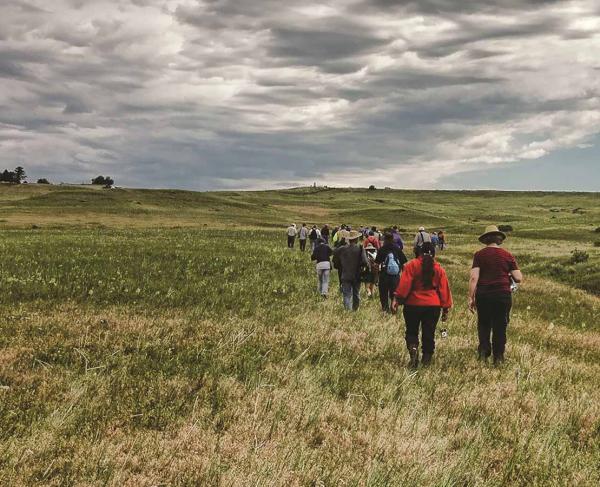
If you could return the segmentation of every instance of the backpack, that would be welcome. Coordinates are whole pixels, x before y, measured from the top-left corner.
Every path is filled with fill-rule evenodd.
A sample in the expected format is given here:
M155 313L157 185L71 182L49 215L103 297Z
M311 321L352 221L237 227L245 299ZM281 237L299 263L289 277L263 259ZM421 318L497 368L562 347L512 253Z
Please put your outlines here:
M316 229L312 229L312 231L310 233L310 240L315 240L319 237L318 236Z
M393 253L394 252L390 252L386 258L385 262L385 266L386 272L389 275L395 276L400 274L400 267L398 262Z

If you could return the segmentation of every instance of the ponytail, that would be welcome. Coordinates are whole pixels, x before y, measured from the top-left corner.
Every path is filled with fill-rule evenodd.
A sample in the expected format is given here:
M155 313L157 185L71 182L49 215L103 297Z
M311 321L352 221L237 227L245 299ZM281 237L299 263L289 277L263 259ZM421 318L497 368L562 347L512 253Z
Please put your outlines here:
M422 257L422 269L421 273L422 281L424 288L429 289L433 288L433 281L435 273L434 266L434 260L435 250L433 246L430 242L426 242L420 247L419 252Z

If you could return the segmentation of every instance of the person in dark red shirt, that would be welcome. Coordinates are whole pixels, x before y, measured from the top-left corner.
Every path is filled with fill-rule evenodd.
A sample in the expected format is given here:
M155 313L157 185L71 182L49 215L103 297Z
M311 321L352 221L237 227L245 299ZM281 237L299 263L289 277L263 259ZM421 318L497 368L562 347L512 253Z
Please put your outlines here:
M441 314L443 322L447 320L449 310L452 306L452 296L445 270L435 260L435 249L431 242L425 242L419 249L419 256L405 265L397 288L391 310L396 311L400 303L404 304L403 313L406 325L406 344L409 351L410 359L409 366L416 367L418 363L419 329L421 327L422 341L422 359L423 365L430 365L435 348L435 330Z
M513 255L500 247L506 238L506 234L502 232L495 226L489 226L479 240L487 247L475 253L472 266L469 287L469 309L473 312L477 309L479 342L478 353L480 360L486 360L493 352L494 364L503 363L506 341L506 333L512 305L511 286L511 279L517 283L521 283L523 276Z

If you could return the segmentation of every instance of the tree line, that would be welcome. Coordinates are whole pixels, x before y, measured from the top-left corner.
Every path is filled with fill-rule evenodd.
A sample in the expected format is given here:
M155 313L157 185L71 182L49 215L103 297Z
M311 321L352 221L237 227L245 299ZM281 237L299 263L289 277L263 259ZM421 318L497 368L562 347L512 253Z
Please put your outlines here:
M17 184L26 183L27 176L25 170L22 166L18 166L13 170L4 169L4 171L0 173L0 183L4 183ZM114 180L112 177L100 175L91 179L91 185L101 185L106 187L110 187L114 185ZM41 178L37 180L37 184L51 184L49 180L45 178Z
M27 177L24 168L18 165L14 170L10 171L6 169L0 174L0 182L6 182L14 184L21 184Z

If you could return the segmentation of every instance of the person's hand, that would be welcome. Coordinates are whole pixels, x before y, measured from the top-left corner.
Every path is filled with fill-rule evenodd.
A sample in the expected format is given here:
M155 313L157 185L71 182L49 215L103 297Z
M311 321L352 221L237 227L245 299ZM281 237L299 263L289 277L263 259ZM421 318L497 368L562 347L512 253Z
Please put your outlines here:
M441 318L442 322L446 322L448 319L449 310L447 309L443 309Z
M476 302L474 297L469 297L468 302L468 307L470 312L474 313L476 308Z
M391 305L391 309L392 313L396 314L399 305L398 301L394 298L392 301Z

